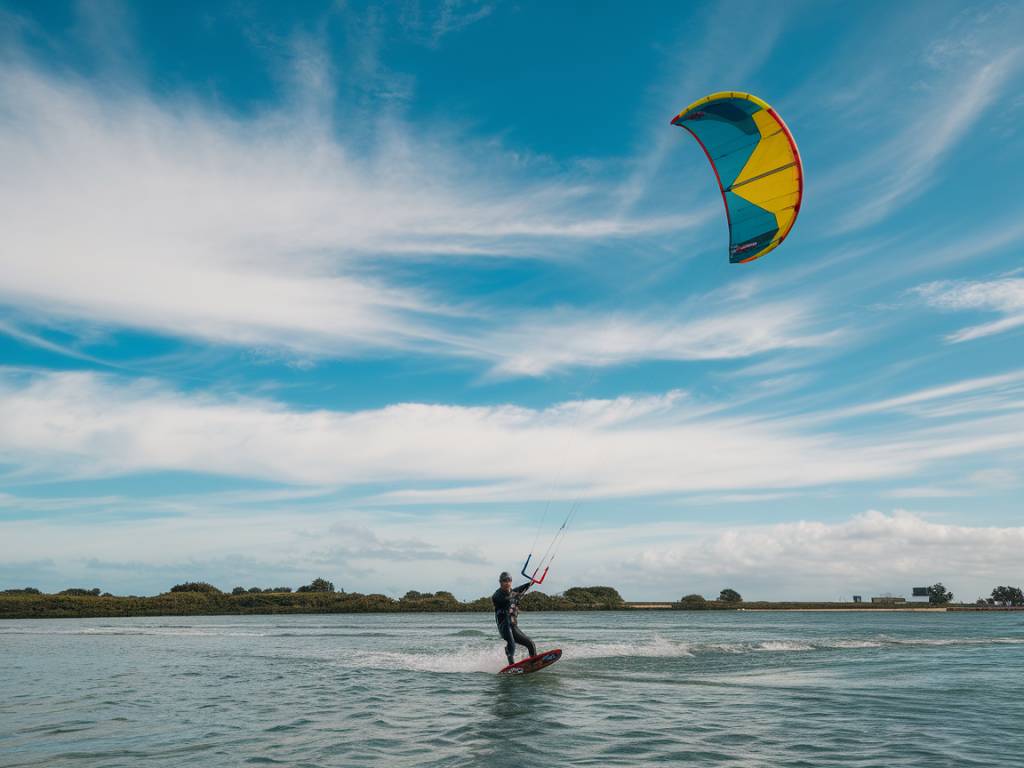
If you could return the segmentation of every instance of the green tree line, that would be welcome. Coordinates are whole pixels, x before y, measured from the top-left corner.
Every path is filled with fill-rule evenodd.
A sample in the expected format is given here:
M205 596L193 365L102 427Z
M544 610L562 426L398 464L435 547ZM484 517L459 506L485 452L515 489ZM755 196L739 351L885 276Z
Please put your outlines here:
M0 618L16 618L311 613L487 612L492 610L490 595L462 602L449 591L425 592L411 590L398 599L382 594L365 594L340 590L329 580L318 578L294 589L288 586L267 588L237 586L227 593L207 582L186 582L172 586L167 592L154 596L116 596L97 588L73 587L49 595L34 587L0 590ZM571 587L559 595L530 590L522 601L522 609L536 611L610 610L629 607L615 588L606 586ZM851 606L847 603L747 602L734 588L723 588L715 600L695 593L685 595L669 606L683 610L733 610L740 607L753 609L818 608ZM978 607L1024 606L1024 594L1020 587L998 586L992 590L991 597L977 599ZM942 606L952 601L953 595L940 583L929 587L929 602ZM860 609L883 608L870 604L857 604Z
M410 591L398 599L381 594L364 594L337 590L332 582L319 578L299 588L279 587L270 589L237 587L226 593L207 582L187 582L173 586L165 593L149 597L109 595L98 590L70 589L54 594L45 594L32 587L0 591L0 618L137 616L302 613L423 612L478 612L494 610L489 595L470 601L461 601L448 591L428 592ZM572 587L559 595L549 595L542 592L529 592L521 603L524 610L547 611L615 609L624 607L625 603L615 588L603 586Z

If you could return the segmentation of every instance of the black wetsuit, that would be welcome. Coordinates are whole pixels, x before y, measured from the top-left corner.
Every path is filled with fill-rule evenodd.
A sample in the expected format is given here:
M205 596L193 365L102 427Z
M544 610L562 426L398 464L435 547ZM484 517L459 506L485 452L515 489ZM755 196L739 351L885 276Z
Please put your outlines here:
M537 652L533 641L517 627L518 604L524 593L532 586L532 582L528 582L512 589L510 593L506 593L500 588L491 596L495 611L495 619L501 636L506 642L506 653L510 665L515 661L515 649L517 644L525 646L529 652L529 656L535 656Z

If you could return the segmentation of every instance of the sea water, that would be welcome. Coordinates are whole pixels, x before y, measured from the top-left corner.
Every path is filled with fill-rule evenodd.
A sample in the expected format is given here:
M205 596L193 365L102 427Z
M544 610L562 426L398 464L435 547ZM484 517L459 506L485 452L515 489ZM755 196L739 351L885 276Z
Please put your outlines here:
M505 660L489 614L330 615L0 621L0 765L5 766L363 766L764 766L772 768L842 766L917 767L1024 766L1024 613L637 612L525 613L520 624L541 650L562 647L563 660L540 673L523 677L496 676Z

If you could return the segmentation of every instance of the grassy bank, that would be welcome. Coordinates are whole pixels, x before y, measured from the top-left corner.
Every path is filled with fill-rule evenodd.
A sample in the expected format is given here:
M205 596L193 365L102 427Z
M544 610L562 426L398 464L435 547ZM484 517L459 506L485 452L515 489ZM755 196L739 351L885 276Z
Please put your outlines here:
M489 595L470 601L460 601L447 592L432 594L411 593L399 600L385 595L336 592L272 592L233 594L214 592L182 592L178 591L150 597L49 594L0 594L0 619L49 618L78 618L140 616L365 613L440 612L489 612L493 610ZM540 592L529 593L522 602L523 609L533 611L563 611L620 609L626 606L616 591L599 588L571 588L563 595L553 596Z
M384 595L335 592L232 594L196 592L171 592L149 597L45 594L0 594L0 619L154 616L368 613L465 612L490 612L492 608L489 596L470 601L459 601L447 592L409 596L397 599ZM609 588L574 588L555 596L539 592L530 593L523 599L522 608L528 611L629 610L746 610L753 611L782 610L861 611L936 610L927 604L894 606L882 604L826 602L729 602L710 600L697 607L679 602L626 602ZM964 605L949 605L945 610L1007 610Z

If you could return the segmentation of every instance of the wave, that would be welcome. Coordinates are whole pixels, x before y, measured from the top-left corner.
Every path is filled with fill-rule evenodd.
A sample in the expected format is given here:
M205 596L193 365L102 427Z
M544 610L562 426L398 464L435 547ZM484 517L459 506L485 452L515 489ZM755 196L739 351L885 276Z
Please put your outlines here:
M649 640L634 642L617 642L567 643L560 646L567 661L624 658L691 658L701 654L719 653L778 652L812 650L814 646L804 643L780 641L766 641L758 643L714 644L695 644L667 639L657 636ZM381 669L444 673L463 673L496 672L506 665L502 644L495 644L487 648L475 648L456 651L414 653L395 651L382 651L355 655L346 660L353 665Z
M577 646L573 644L563 646L563 650L567 657L584 659L627 657L659 658L682 657L691 657L695 655L694 645L684 642L667 640L659 636L654 636L651 640L643 642L597 643L590 643Z
M443 673L495 673L507 664L502 644L498 643L486 648L477 648L437 653L429 651L418 653L382 651L355 655L346 660L352 665L380 669ZM694 655L687 644L655 637L652 641L640 642L569 644L560 645L566 658L579 659L653 657L689 657ZM540 648L541 653L548 648Z
M567 661L615 658L680 658L724 654L833 652L909 648L944 648L1024 645L1024 635L991 637L901 637L879 634L859 637L795 638L769 638L730 642L699 642L668 639L657 635L641 640L567 640L560 644ZM400 639L404 634L316 624L286 627L282 624L264 624L249 626L240 623L229 625L183 625L163 624L131 627L108 624L86 627L44 628L37 625L0 626L0 635L125 636L255 638L289 638L300 644L306 638L336 638L339 646L349 639ZM492 633L480 629L452 627L445 637L461 639L465 647L438 652L432 647L421 653L382 650L360 653L350 648L344 652L343 663L376 668L448 673L471 672L493 672L505 665L503 645Z
M804 642L777 640L779 641L764 641L753 646L752 650L759 652L793 652L814 650L815 646L809 643Z
M561 643L565 661L622 658L690 658L719 654L748 654L826 652L918 646L971 646L1024 644L1024 637L974 638L919 638L897 639L882 636L871 638L831 638L811 641L779 639L729 643L694 643L671 640L656 636L649 640L634 642ZM476 647L453 651L415 653L399 651L383 651L355 654L345 660L346 664L368 668L440 673L495 673L506 664L502 644L496 643L486 648ZM464 630L456 635L471 637L487 634L474 630Z
M347 665L372 669L443 673L495 673L506 665L504 654L499 645L491 648L438 653L428 650L420 653L381 651L357 654L346 660Z
M1005 637L987 638L896 638L881 635L869 638L829 638L818 640L770 640L758 642L705 644L692 646L695 652L717 652L737 654L756 652L787 652L872 649L891 647L933 647L966 646L1011 645L1024 644L1024 638Z
M878 648L883 646L883 642L879 640L863 639L854 639L846 640L838 639L823 644L824 647L839 649L853 649Z

